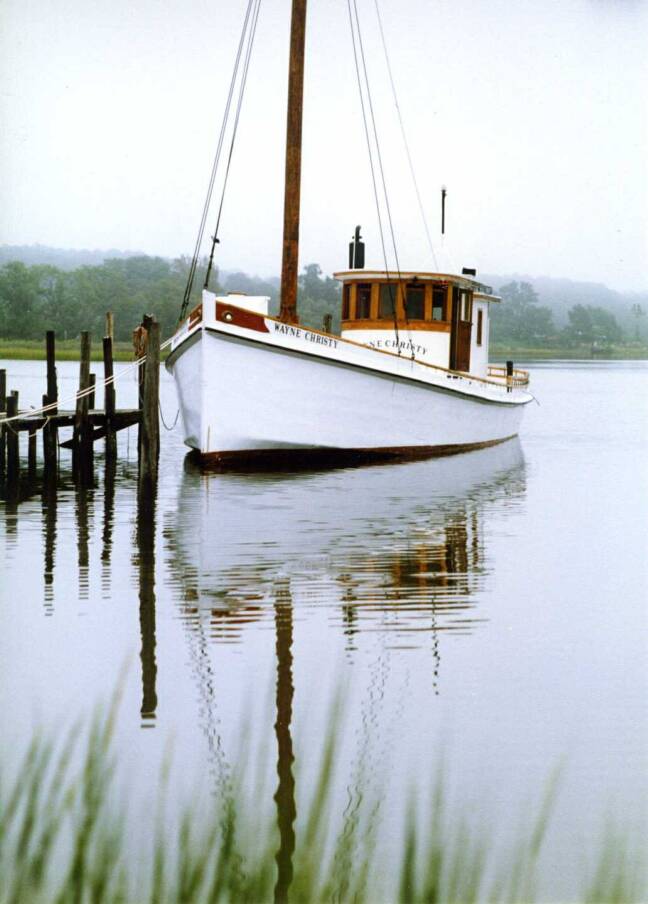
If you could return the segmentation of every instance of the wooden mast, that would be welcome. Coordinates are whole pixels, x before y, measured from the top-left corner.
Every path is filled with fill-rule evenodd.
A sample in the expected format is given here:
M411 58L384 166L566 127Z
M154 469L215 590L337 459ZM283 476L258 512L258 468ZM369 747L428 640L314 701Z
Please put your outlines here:
M297 302L301 167L304 58L306 13L306 0L292 0L287 122L283 244L281 290L281 301L279 319L286 323L298 323Z

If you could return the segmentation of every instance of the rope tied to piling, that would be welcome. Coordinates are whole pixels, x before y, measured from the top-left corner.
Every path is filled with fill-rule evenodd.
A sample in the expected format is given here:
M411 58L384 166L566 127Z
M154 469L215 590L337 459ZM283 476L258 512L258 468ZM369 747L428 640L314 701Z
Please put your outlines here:
M97 382L81 390L77 390L74 396L70 396L62 400L57 400L37 408L22 409L15 416L0 418L0 426L8 425L13 421L22 419L28 416L37 416L62 407L68 404L75 403L79 400L94 393L98 387L106 387L145 363L147 355L142 355L131 364L118 373ZM172 336L159 346L161 351L165 349L172 343ZM43 429L44 424L39 429Z

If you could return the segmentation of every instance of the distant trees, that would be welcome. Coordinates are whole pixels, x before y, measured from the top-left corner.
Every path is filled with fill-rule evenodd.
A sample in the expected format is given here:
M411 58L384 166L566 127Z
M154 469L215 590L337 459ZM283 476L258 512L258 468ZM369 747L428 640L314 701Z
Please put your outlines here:
M571 308L568 312L569 323L563 332L566 338L576 343L582 342L591 343L603 343L607 344L620 341L623 337L622 331L612 313L600 307L579 304Z
M163 335L171 334L177 321L190 263L185 257L170 262L166 259L144 256L108 260L99 266L82 266L74 270L65 271L49 265L26 266L19 262L9 262L0 268L0 336L13 339L40 338L46 329L55 329L62 338L77 336L82 329L90 329L96 336L103 333L105 313L110 310L115 314L116 339L129 339L134 326L140 321L143 313L154 312L160 322ZM202 273L197 273L193 295L197 304L202 286ZM219 292L216 273L212 286Z
M613 313L599 306L576 304L568 310L568 325L561 330L556 329L551 309L538 305L539 297L529 282L513 282L503 285L499 291L503 301L498 305L494 305L491 314L491 335L494 342L529 347L551 347L559 344L571 347L581 344L595 345L618 343L624 339L624 334Z
M546 345L555 339L556 331L551 310L538 304L538 296L530 283L513 281L501 287L499 293L502 299L502 303L493 305L491 309L491 334L494 341L502 343L507 342L515 344Z
M144 312L154 312L160 321L163 336L171 335L176 325L190 266L189 258L168 259L140 255L105 260L102 265L83 265L69 271L47 264L28 265L14 260L0 266L0 336L9 339L42 338L45 329L55 329L63 339L77 336L82 329L90 329L97 337L102 335L106 310L115 313L116 339L127 340ZM513 347L536 348L617 343L624 340L623 330L612 312L600 306L578 303L569 308L567 326L557 330L550 308L540 305L538 294L529 282L511 281L499 289L502 301L491 308L491 335L494 342ZM309 263L300 274L298 299L300 320L304 326L322 329L324 315L331 314L333 330L338 330L340 323L340 284L330 276L325 276L317 263ZM278 312L279 281L276 277L265 279L239 272L224 274L213 271L210 288L217 293L237 292L270 296L270 313ZM645 317L643 306L636 304L632 311L635 323L627 322L627 330L639 337L641 320ZM205 264L203 260L194 279L192 305L200 300Z

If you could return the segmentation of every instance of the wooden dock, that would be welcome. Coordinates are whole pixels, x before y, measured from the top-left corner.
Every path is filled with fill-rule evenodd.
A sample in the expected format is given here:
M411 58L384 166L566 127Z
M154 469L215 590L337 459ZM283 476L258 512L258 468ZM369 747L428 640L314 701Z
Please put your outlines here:
M94 405L97 386L96 375L90 373L91 335L86 331L80 333L79 384L72 407L59 408L56 360L56 338L53 331L46 332L46 388L40 409L19 410L19 393L8 388L6 370L0 370L0 478L8 493L19 484L24 463L20 447L23 434L27 439L27 472L30 477L36 476L38 464L37 448L38 434L42 434L42 468L44 478L58 474L60 449L72 450L72 465L75 478L85 483L93 480L94 443L104 441L106 462L117 460L116 434L122 430L138 424L138 469L140 484L154 485L157 479L159 451L159 392L160 336L159 325L153 316L147 315L133 333L135 356L134 366L139 369L139 404L137 408L117 409L113 353L113 315L106 316L106 335L102 338L103 370L104 406L101 410ZM59 431L64 428L72 428L72 437L59 441Z

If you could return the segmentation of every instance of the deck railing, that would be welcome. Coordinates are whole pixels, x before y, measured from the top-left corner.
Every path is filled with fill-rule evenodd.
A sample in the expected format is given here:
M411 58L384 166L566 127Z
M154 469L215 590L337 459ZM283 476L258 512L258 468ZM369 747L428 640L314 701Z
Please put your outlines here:
M488 377L493 379L500 380L510 386L522 387L528 385L529 381L529 372L521 369L514 369L509 373L506 366L494 365L489 365L488 370Z

